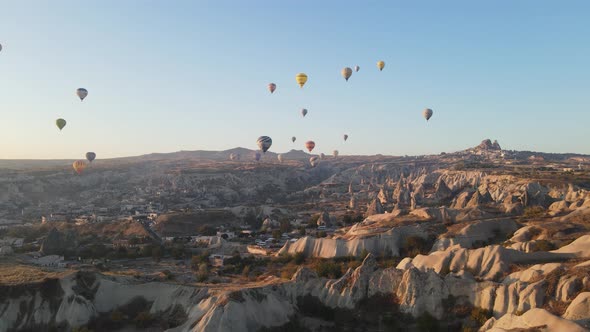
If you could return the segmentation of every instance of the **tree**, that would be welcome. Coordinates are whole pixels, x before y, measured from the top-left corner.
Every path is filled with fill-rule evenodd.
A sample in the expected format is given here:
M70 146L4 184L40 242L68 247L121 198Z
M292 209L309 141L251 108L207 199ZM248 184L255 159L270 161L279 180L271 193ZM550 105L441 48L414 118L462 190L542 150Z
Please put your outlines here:
M280 230L273 230L272 233L272 237L274 237L276 239L280 239L282 235L282 234Z
M207 224L206 224L197 228L197 232L204 236L215 236L217 233L216 229L213 227Z
M152 251L152 257L155 262L160 262L162 255L162 248L159 246L155 246Z
M208 277L208 269L207 264L203 263L202 263L198 266L197 279L200 282L204 282Z

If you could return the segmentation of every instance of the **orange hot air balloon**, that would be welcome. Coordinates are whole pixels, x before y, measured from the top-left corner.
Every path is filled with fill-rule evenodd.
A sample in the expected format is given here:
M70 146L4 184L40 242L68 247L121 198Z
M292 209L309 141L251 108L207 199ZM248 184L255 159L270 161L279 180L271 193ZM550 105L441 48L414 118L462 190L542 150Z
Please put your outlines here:
M313 152L311 151L313 150L315 146L315 142L310 140L305 143L305 146L309 152Z
M77 174L81 174L83 172L87 165L86 161L82 160L78 160L73 163L73 167Z

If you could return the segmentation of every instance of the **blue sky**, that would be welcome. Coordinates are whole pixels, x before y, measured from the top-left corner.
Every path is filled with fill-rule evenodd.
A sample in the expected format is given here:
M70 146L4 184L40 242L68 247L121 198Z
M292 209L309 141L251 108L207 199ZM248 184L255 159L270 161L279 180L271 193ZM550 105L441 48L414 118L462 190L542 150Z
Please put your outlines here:
M586 22L590 7L589 1L500 0L496 1L189 1L5 1L0 4L0 130L0 158L82 158L87 151L95 151L100 158L197 149L220 150L239 146L254 149L257 136L266 135L273 137L272 152L302 149L305 140L314 139L317 153L339 149L342 154L421 154L460 150L477 144L484 138L497 139L506 149L590 153L590 79L590 25ZM346 83L339 74L342 67L359 65L361 69ZM299 72L307 73L310 81L300 90L293 77ZM74 95L77 87L87 87L90 96L82 103ZM428 124L420 115L425 106L436 112ZM53 123L60 116L69 123L60 133ZM270 96L266 87L270 81L278 84L277 92ZM378 60L385 60L386 68L380 73L375 65ZM305 119L299 115L302 107L310 111ZM346 144L341 140L344 133L351 135Z

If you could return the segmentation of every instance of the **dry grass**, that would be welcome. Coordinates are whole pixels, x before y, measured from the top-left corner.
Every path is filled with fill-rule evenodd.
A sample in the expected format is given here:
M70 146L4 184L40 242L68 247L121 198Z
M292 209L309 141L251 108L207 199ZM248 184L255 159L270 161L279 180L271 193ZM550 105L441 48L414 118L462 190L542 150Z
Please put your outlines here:
M62 278L76 271L70 270L59 272L51 271L40 268L19 264L12 264L2 263L0 266L0 285L14 285L30 283L40 282L48 278Z

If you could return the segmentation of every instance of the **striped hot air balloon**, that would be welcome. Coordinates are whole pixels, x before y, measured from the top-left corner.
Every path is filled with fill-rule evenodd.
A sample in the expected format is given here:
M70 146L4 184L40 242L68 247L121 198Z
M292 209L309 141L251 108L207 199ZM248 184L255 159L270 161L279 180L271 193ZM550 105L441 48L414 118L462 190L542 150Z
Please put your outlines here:
M296 76L296 81L298 85L302 88L307 81L308 80L308 76L304 73L298 73Z
M272 144L272 140L270 137L266 136L260 136L257 140L257 142L256 142L260 150L264 153L269 149Z
M86 161L82 160L77 160L72 165L77 174L81 174L83 172L87 165Z
M276 84L274 83L269 83L268 86L268 90L269 90L271 94L276 90Z

